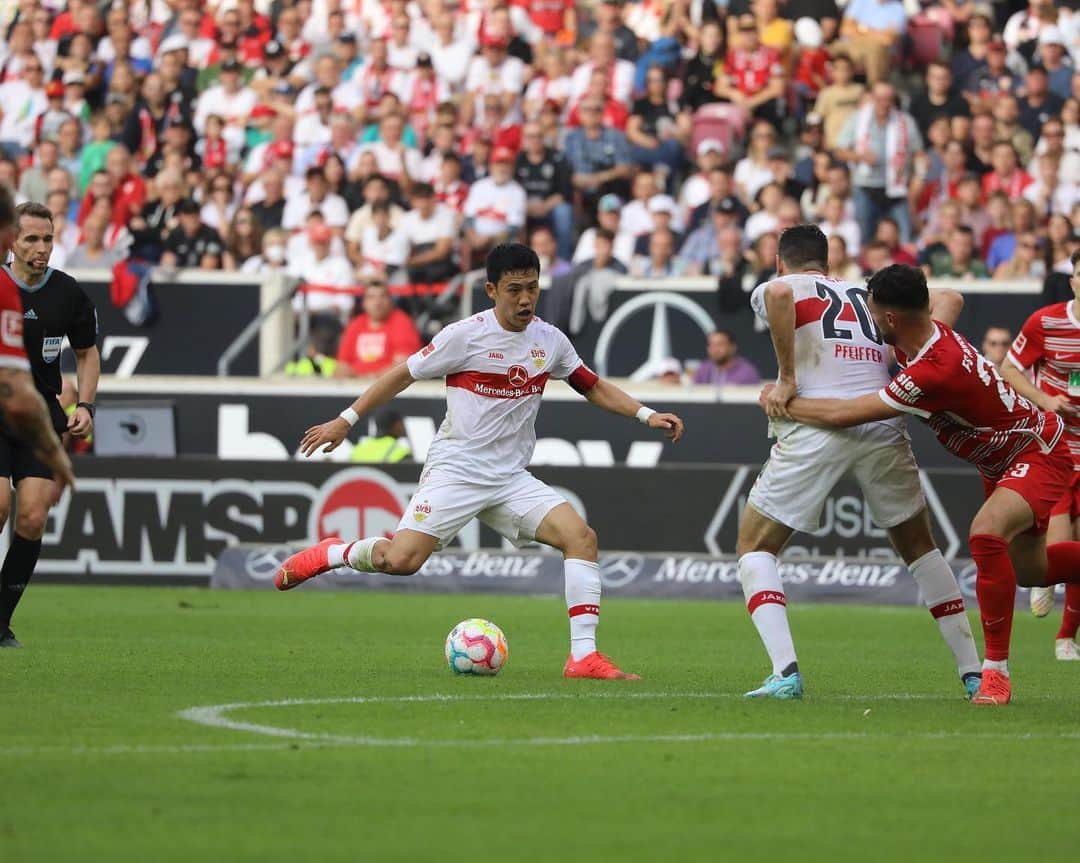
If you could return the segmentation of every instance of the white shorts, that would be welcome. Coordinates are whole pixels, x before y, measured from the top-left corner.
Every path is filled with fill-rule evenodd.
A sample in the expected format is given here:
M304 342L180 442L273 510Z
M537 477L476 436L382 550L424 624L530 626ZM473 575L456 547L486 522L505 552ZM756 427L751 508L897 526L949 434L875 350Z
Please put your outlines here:
M443 475L437 470L425 473L398 526L398 530L410 529L438 538L437 550L444 548L473 517L477 518L520 548L533 542L541 522L554 507L566 502L565 498L526 471L519 472L501 485L482 485Z
M836 484L846 475L851 475L859 485L874 522L881 528L892 528L905 522L926 506L917 466L905 433L895 427L877 423L843 430L828 430L795 423L783 423L778 438L749 495L748 502L757 510L771 519L801 532L812 533L820 527L824 504Z

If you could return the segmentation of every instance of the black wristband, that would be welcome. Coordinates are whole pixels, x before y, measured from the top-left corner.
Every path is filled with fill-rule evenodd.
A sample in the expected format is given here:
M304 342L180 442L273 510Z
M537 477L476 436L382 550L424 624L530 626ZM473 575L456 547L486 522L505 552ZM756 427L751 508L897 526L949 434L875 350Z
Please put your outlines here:
M90 414L92 418L94 418L96 409L95 404L91 402L78 402L76 408L85 408Z

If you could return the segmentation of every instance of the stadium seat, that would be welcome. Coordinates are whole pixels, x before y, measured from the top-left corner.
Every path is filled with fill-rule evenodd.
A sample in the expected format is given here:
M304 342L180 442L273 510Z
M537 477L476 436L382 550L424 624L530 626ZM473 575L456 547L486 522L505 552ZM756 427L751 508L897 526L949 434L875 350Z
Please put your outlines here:
M944 49L944 36L940 23L921 15L909 20L907 31L907 41L906 62L907 68L914 70L923 70L928 64L939 61L943 57Z
M700 142L709 138L716 138L722 142L726 152L730 152L735 141L744 138L746 118L742 109L730 103L713 103L702 106L694 115L691 140L689 152L695 153Z

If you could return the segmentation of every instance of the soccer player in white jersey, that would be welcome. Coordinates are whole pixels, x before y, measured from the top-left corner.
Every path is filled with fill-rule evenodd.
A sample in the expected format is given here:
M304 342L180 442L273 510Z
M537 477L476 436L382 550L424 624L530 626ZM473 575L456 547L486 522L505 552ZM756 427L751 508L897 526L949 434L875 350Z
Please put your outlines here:
M875 523L886 530L891 542L907 565L954 658L969 698L979 689L980 664L956 578L933 540L917 468L902 417L843 430L825 430L782 418L771 421L770 432L777 440L751 491L741 520L737 544L739 575L750 614L774 668L761 687L747 693L747 697L801 698L803 685L786 613L786 599L778 571L777 555L796 531L811 533L819 528L822 509L835 484L848 473L858 482ZM799 225L784 231L780 238L775 279L756 288L751 299L754 312L769 325L779 367L779 380L767 399L778 414L794 396L851 398L878 391L890 382L888 350L866 306L867 291L863 287L827 276L828 240L817 226ZM951 326L964 305L958 293L942 291L931 297L932 314Z
M337 566L347 565L359 571L407 576L416 573L433 552L442 549L474 516L520 547L535 541L560 549L565 559L565 593L570 623L571 650L563 672L567 678L639 679L623 671L595 648L601 596L596 534L564 498L526 471L535 447L535 420L547 379L563 379L595 405L664 431L673 443L682 438L683 422L677 415L652 411L584 365L563 332L534 316L539 294L540 263L535 252L520 243L498 244L487 256L487 292L495 307L446 327L430 344L381 377L340 416L307 431L300 446L305 455L335 449L360 417L388 402L416 380L446 378L448 411L429 452L418 486L393 538L369 537L350 542L330 538L285 560L275 578L276 587L285 591Z

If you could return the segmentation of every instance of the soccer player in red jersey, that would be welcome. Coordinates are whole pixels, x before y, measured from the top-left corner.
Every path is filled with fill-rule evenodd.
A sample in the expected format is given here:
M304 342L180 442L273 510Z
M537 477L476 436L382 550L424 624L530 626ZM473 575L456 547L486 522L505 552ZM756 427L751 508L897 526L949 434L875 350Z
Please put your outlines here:
M1015 340L1002 367L1002 375L1016 391L1045 410L1057 413L1066 425L1065 437L1074 461L1073 483L1052 512L1047 535L1048 543L1080 538L1080 300L1080 250L1072 255L1073 272L1070 285L1077 299L1048 306L1032 314ZM1079 661L1080 655L1075 639L1080 625L1080 585L1065 586L1065 606L1061 626L1056 636L1055 655L1058 660ZM1031 609L1038 617L1047 616L1054 604L1054 588L1033 587L1031 591ZM1028 380L1025 371L1034 368L1034 383Z
M912 413L925 421L948 450L975 465L982 474L986 500L970 525L969 544L977 569L976 591L980 607L985 643L982 683L971 703L1002 706L1012 698L1008 659L1016 587L1080 582L1080 542L1068 541L1046 546L1046 531L1051 512L1073 483L1073 460L1066 441L1064 423L1056 413L1041 410L1002 379L996 368L957 333L930 318L928 286L922 270L897 264L877 272L868 282L869 308L884 341L894 347L901 370L883 390L851 399L795 399L780 408L774 399L770 413L825 427L847 427ZM766 386L761 400L764 407L771 388Z

